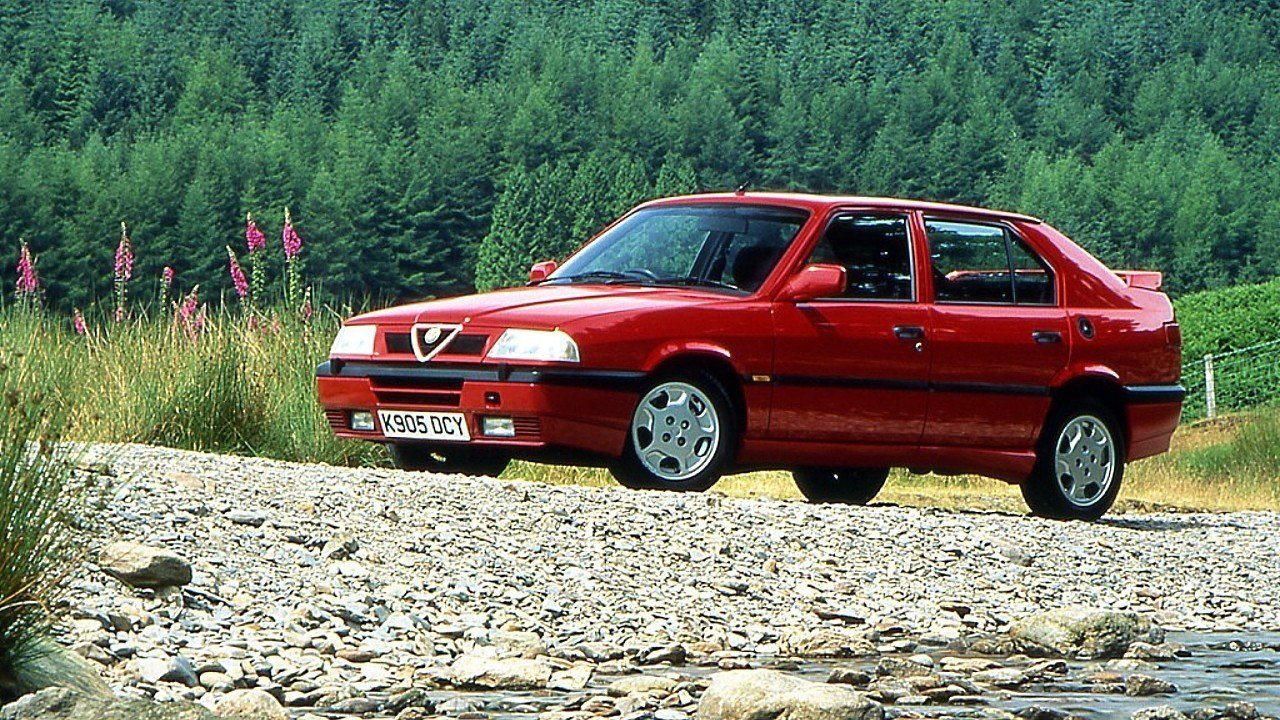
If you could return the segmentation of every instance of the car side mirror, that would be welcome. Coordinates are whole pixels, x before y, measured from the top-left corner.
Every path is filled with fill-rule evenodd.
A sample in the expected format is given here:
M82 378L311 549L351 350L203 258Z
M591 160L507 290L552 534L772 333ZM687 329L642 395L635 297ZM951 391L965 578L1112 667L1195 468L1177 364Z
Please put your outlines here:
M846 268L832 264L809 264L788 279L781 292L781 299L792 302L802 302L822 297L837 297L843 295L846 289L847 277Z
M552 260L535 263L531 268L529 272L529 283L541 282L551 275L558 267L558 263Z

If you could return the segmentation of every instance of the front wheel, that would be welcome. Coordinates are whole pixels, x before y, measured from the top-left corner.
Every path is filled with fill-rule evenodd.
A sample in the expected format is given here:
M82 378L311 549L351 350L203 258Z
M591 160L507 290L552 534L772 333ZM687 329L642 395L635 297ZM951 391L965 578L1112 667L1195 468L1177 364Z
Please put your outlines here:
M657 489L700 492L708 489L716 483L731 460L736 447L737 424L730 400L723 386L710 375L695 374L659 379L647 388L634 410L622 456L610 466L611 473L621 485L637 489Z
M474 448L443 448L413 444L398 443L390 446L391 457L396 467L403 470L495 477L502 473L510 462L510 458L500 454L478 450Z
M862 505L869 503L882 489L889 474L889 468L801 468L793 471L793 478L802 495L811 502Z
M1096 520L1108 511L1117 497L1123 479L1125 451L1123 434L1113 412L1100 403L1088 401L1065 406L1052 413L1043 430L1032 475L1022 485L1022 494L1033 514L1054 519Z

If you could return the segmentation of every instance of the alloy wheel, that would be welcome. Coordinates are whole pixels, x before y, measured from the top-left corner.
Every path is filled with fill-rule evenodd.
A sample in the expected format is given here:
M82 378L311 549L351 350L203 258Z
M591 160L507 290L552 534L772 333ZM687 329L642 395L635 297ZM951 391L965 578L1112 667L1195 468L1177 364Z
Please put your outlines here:
M711 462L722 439L721 421L711 400L702 390L688 383L673 381L656 385L642 398L636 409L631 425L631 437L637 457L646 469L658 479L669 482L685 480L699 473Z
M1091 415L1079 415L1065 424L1060 433L1055 447L1054 464L1056 476L1065 500L1078 507L1088 507L1106 495L1115 477L1116 462L1115 445L1110 430L1102 420Z

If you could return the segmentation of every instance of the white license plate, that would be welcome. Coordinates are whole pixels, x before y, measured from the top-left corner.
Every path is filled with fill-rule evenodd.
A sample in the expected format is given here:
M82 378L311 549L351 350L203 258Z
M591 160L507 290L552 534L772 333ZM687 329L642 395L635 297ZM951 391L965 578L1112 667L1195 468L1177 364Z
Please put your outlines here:
M394 438L401 438L452 441L470 441L470 436L465 417L460 413L379 410L378 413L384 436Z

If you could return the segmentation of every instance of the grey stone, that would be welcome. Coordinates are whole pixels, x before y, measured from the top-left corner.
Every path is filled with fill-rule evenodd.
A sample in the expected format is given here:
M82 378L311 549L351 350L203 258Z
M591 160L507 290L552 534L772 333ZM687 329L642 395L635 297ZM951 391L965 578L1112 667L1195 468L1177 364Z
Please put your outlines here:
M860 693L841 685L816 683L772 670L739 670L715 674L699 703L697 714L700 720L755 720L766 718L773 720L881 720L884 716L883 708Z
M288 720L288 713L275 697L259 689L242 689L233 691L218 699L213 706L214 713L221 718L231 718L250 717L260 720Z
M130 586L150 588L187 585L192 579L192 568L189 562L177 554L168 550L125 541L109 544L100 552L98 560L102 570Z
M52 687L65 687L89 697L106 697L111 695L111 690L102 679L98 670L78 654L49 639L37 637L22 651L15 653L7 672L0 668L0 696L16 697Z
M572 692L579 691L585 688L590 681L593 674L594 667L589 663L574 663L576 664L567 669L559 671L553 673L547 684L548 689Z
M458 687L478 689L501 689L506 690L544 688L551 677L552 671L551 667L536 660L517 658L498 659L481 657L472 655L464 655L457 659L449 669L453 683Z
M1130 696L1142 697L1160 694L1169 694L1177 692L1177 688L1174 684L1159 678L1141 674L1134 674L1125 679L1125 693Z
M1066 607L1035 615L1015 624L1010 631L1011 638L1018 649L1029 654L1054 657L1083 658L1113 658L1123 656L1134 642L1155 644L1163 642L1163 631L1146 618L1132 612L1122 612L1082 607Z
M823 627L812 630L789 633L783 636L780 642L780 649L783 653L804 657L847 658L868 657L877 655L876 646L860 632L838 627Z
M498 649L500 657L518 657L530 659L547 654L547 647L537 633L521 631L492 630L489 634L489 642Z
M233 510L226 513L225 517L234 524L245 525L255 527L259 527L263 525L268 518L267 514L259 511Z
M1168 705L1164 705L1137 710L1131 714L1131 720L1187 720L1187 715Z
M608 685L608 694L615 697L620 697L635 694L644 694L666 696L673 692L678 685L677 681L666 677L651 675L637 675L618 679Z
M214 716L209 710L190 702L179 701L160 703L141 699L103 698L89 697L65 688L48 688L32 695L28 695L0 709L0 720L213 720Z
M139 677L148 683L165 682L174 682L183 684L187 686L199 686L199 679L191 662L181 655L164 658L141 658L134 661Z

